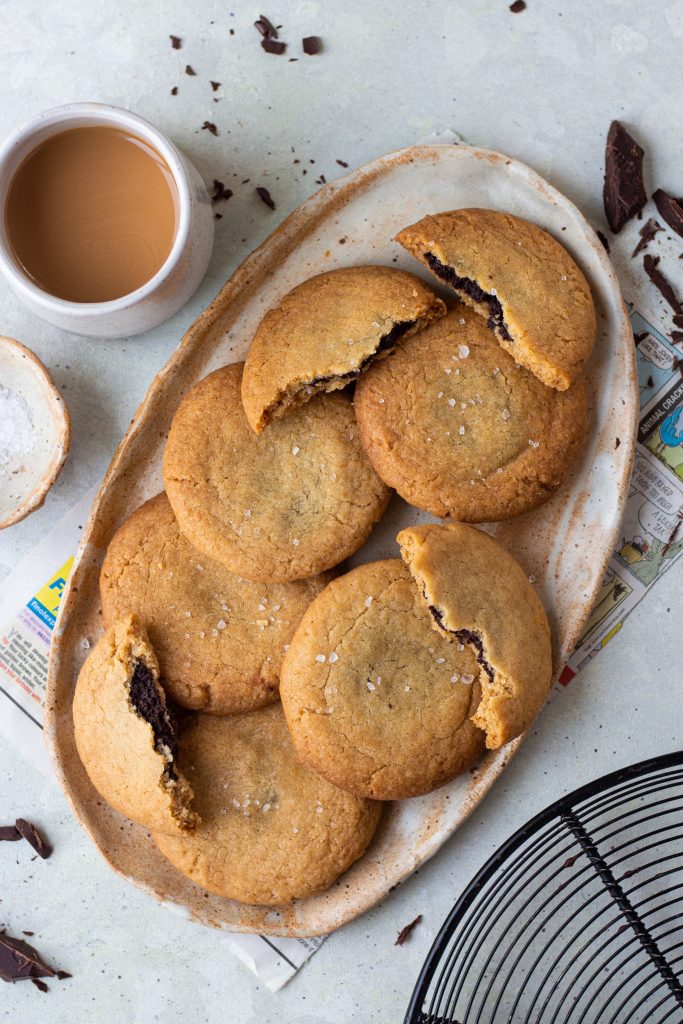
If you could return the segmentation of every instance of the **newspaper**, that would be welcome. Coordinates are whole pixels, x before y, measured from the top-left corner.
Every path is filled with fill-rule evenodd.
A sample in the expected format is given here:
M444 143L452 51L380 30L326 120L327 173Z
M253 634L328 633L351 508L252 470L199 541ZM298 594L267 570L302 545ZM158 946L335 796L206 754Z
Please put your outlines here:
M655 582L679 557L683 548L683 379L677 363L682 354L671 339L671 312L643 272L640 260L630 258L643 222L633 221L612 244L612 255L624 289L630 297L630 314L635 336L641 404L636 461L620 539L604 577L597 600L581 639L558 680L564 686L618 632L626 617ZM49 779L53 775L41 736L49 647L62 592L65 587L94 494L93 488L3 582L3 603L0 607L0 732ZM225 945L273 992L282 987L323 943L322 937L302 940L254 935L224 934ZM660 232L647 250L662 257L661 268L683 292L683 261L677 260L683 241Z

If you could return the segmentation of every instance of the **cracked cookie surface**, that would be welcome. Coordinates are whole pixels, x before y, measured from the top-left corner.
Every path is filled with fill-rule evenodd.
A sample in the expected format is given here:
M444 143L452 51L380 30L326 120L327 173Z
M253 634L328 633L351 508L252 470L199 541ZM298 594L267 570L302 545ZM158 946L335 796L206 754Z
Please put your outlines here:
M545 701L553 678L550 629L543 605L521 566L495 539L477 529L460 524L430 525L405 528L397 538L404 559L417 582L435 631L455 643L464 642L472 646L486 671L482 677L482 698L472 721L486 733L487 747L494 749L510 741L528 728Z
M146 630L158 659L165 690L175 702L186 708L220 714L248 711L277 700L280 668L284 651L307 605L329 580L328 575L284 583L255 583L232 573L221 564L196 551L181 533L165 493L161 493L141 506L119 529L109 544L99 580L105 628L127 613L136 613Z
M324 891L365 852L380 819L381 805L341 791L297 761L280 706L272 706L248 714L221 718L196 714L180 736L180 761L191 779L202 823L190 839L154 835L158 847L177 869L208 891L249 904L280 905Z
M502 350L480 316L460 303L443 318L408 340L400 341L391 357L371 367L357 384L354 402L361 439L378 474L407 501L436 515L473 523L507 519L535 507L550 497L563 480L582 446L588 423L586 384L581 379L563 393L547 387Z
M464 209L428 216L400 232L396 238L410 253L455 290L459 298L473 306L486 320L503 348L547 385L565 391L579 375L593 348L596 334L596 313L588 282L566 249L548 233L530 222L507 213L483 209Z
M148 828L172 835L185 835L197 825L197 816L190 806L193 794L187 780L177 769L175 732L167 711L164 692L159 683L159 666L145 631L136 617L130 615L117 620L95 645L79 673L73 700L74 733L79 756L94 787L115 810Z
M321 391L329 392L346 386L363 372L373 359L386 355L401 336L408 336L445 313L445 305L420 278L400 269L369 265L337 269L306 280L284 296L276 307L267 313L257 328L246 359L241 388L242 400L248 422L258 434L273 420L288 413Z
M413 577L400 559L395 559L361 565L328 585L307 610L285 656L281 677L281 700L299 758L336 785L359 795L385 800L419 795L435 789L474 764L484 749L484 734L471 720L481 697L480 668L469 646L450 643L436 634Z
M181 530L194 547L225 565L229 570L251 580L280 582L311 577L341 562L361 546L386 508L390 493L372 467L361 445L350 399L341 394L319 395L257 436L249 427L240 400L241 363L218 369L195 385L183 400L173 419L164 456L165 489Z

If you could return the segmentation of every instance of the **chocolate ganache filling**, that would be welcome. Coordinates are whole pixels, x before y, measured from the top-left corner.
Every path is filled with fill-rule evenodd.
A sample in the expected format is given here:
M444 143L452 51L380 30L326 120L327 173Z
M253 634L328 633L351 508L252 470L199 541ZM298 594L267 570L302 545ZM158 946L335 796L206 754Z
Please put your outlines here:
M425 252L424 257L433 272L457 291L463 292L475 302L486 305L489 311L487 326L498 333L504 340L513 341L506 324L502 306L498 298L493 294L485 292L474 279L458 276L451 266L443 264L432 252Z
M137 662L132 677L129 690L131 703L136 712L152 727L156 752L175 759L177 752L177 741L174 729L167 710L161 700L151 670L143 662ZM166 770L170 779L177 778L171 761Z
M450 630L443 624L443 613L436 607L429 605L429 611L439 626L446 631L450 633L457 639L459 643L470 645L474 650L477 663L482 667L488 676L493 683L495 674L493 669L485 658L483 643L478 634L468 629Z
M356 369L344 374L315 378L310 381L310 386L325 384L333 380L352 381L357 379L364 371L373 359L379 354L392 350L399 338L415 325L415 320L396 322L386 334L382 335L377 346L374 351L365 357Z

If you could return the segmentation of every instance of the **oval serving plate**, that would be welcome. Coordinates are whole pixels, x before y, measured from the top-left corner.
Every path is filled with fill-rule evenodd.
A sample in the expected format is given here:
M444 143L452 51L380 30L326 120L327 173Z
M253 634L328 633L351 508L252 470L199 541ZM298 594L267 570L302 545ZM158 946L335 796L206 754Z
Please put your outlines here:
M598 341L588 369L593 395L593 428L582 463L553 499L537 511L492 529L534 577L552 622L556 673L579 637L617 537L634 454L638 392L631 330L614 272L595 233L573 205L526 166L501 155L467 146L419 146L390 154L323 188L290 216L241 266L186 334L175 354L154 381L117 451L94 504L62 605L51 652L45 727L47 740L59 779L78 818L109 864L127 879L196 920L220 928L293 936L319 935L331 931L370 908L441 847L474 808L506 766L521 740L487 756L476 771L425 797L388 805L371 849L326 893L279 910L246 906L203 892L162 859L146 831L120 817L99 799L79 761L74 742L71 707L74 684L85 655L83 639L93 642L101 631L98 574L111 535L135 508L162 488L162 451L172 417L187 388L218 366L243 358L259 320L288 290L309 276L338 266L375 262L422 271L392 239L398 230L426 214L461 207L480 206L507 210L536 222L563 241L590 281L598 312ZM395 535L404 525L430 518L394 498L384 519L354 562L398 556Z

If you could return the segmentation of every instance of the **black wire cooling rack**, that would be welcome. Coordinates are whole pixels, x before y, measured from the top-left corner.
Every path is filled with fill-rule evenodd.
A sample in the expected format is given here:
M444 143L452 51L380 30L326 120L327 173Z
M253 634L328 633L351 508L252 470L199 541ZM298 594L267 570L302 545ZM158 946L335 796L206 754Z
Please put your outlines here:
M549 806L510 838L477 874L447 917L422 969L404 1023L410 1024L683 1024L683 751L635 764L588 784Z

